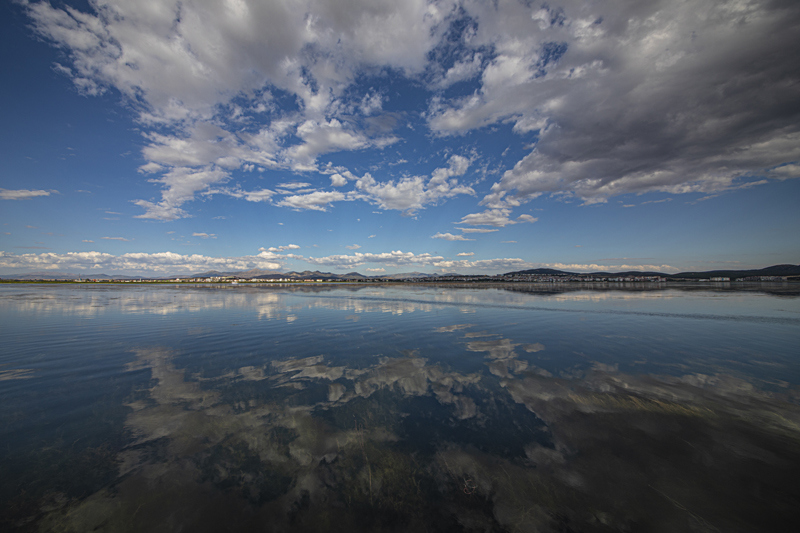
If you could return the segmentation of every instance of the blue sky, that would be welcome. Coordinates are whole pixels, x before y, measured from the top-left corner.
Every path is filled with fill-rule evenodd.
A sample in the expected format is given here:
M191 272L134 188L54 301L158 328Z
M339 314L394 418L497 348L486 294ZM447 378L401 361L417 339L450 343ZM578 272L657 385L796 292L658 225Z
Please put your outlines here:
M387 274L410 271L488 273L543 267L578 271L644 269L668 272L755 267L800 262L800 75L795 54L800 47L800 6L795 2L599 2L310 0L306 1L190 1L94 0L87 2L7 2L0 6L2 158L0 179L0 274L46 271L161 275L250 268Z

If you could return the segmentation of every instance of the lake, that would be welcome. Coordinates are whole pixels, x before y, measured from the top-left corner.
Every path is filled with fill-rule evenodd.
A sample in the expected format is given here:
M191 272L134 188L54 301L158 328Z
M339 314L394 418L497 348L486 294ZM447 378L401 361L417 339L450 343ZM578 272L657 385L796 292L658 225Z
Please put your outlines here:
M665 284L599 285L521 283L508 285L358 284L268 285L0 284L0 529L7 531L599 531L790 531L800 520L800 289L797 284Z

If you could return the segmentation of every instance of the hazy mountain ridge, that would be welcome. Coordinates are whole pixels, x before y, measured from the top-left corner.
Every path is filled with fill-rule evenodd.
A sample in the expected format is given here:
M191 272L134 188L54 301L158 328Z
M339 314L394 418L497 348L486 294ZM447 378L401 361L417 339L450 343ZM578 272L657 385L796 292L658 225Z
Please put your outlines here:
M680 278L695 279L718 277L738 278L756 276L795 276L800 275L800 265L783 264L766 267L761 269L734 270L691 271L669 274L660 272L646 271L602 272L582 273L543 268L510 272L504 275L537 275L570 276L603 277L608 278L614 277L647 276L657 276L674 279Z

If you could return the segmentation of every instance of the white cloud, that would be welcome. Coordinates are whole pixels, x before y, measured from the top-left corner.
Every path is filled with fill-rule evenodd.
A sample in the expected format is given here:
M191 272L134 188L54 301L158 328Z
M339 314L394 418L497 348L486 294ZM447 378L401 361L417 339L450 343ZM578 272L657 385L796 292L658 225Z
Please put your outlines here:
M475 195L475 191L470 187L458 183L457 177L465 174L471 162L469 158L457 155L453 155L449 160L448 167L435 169L430 179L420 176L407 177L386 182L378 182L368 172L356 181L356 190L361 193L361 198L376 204L383 209L389 209L413 212L430 204L436 204L441 200L462 194Z
M276 203L277 206L289 207L296 210L310 210L325 211L330 204L337 201L342 201L347 198L344 194L337 191L331 191L327 192L321 191L316 191L311 193L302 195L295 195L284 197L281 201Z
M192 236L197 237L202 237L200 238L206 239L210 238L215 239L217 238L216 234L211 234L203 232L196 232L192 234Z
M388 266L423 265L427 265L443 259L441 256L434 256L428 253L419 254L415 254L411 252L393 251L392 252L374 253L361 253L357 252L352 255L336 255L316 258L312 257L306 258L301 258L305 261L315 265L335 267L349 268L361 265L367 263L381 263Z
M531 263L518 258L497 258L493 259L471 261L467 260L443 260L434 262L433 266L441 269L466 271L476 270L480 271L501 272L513 270L532 268Z
M469 257L474 255L474 252L463 252L456 255L459 257Z
M62 50L69 62L55 66L85 94L96 95L115 88L136 110L148 144L141 151L147 162L140 167L142 173L164 173L165 195L174 189L175 174L219 169L220 175L177 200L136 200L146 211L140 218L171 220L189 215L180 206L194 198L194 194L227 180L224 174L239 168L247 171L281 168L314 170L317 156L330 152L382 148L398 141L379 116L385 96L371 89L357 96L347 92L364 68L387 68L413 75L426 69L427 55L448 28L443 22L455 5L451 0L397 2L365 0L301 0L290 4L244 0L224 3L207 0L188 2L165 1L157 5L144 0L111 0L91 4L86 13L69 6L55 7L46 1L23 4L36 33ZM274 107L272 93L279 90L296 98L297 111L285 111ZM255 119L269 121L262 127L252 128Z
M261 190L247 191L243 192L244 197L247 201L254 202L261 202L268 201L275 193L273 191L266 189L259 189Z
M114 240L126 242L129 242L129 239L122 237L108 237L106 236L101 238L101 239L106 240Z
M382 96L378 93L366 94L361 101L359 108L362 114L366 115L370 115L382 109L383 100Z
M650 271L668 273L672 273L680 271L676 267L664 264L660 265L644 264L625 264L603 265L593 263L589 264L574 263L570 264L560 263L537 263L534 268L550 268L560 270L575 272L613 272L636 271Z
M82 240L82 242L87 243L94 243L94 241L93 240L89 240L86 239Z
M768 171L777 165L794 164L800 159L800 110L795 106L800 73L789 57L800 45L800 36L795 27L800 5L768 1L707 3L655 2L640 5L566 0L531 8L521 2L494 3L464 2L464 8L477 24L469 43L473 50L489 46L495 53L480 72L480 88L467 97L431 100L427 117L431 128L446 136L501 122L512 122L516 133L539 133L534 149L501 177L483 203L491 207L505 197L525 202L542 194L567 194L581 197L588 206L619 194L661 191L676 194L721 192L760 175L781 179L780 174Z
M386 269L381 267L377 268L366 268L365 270L368 272L386 272Z
M507 1L449 0L299 0L295 2L106 0L90 3L86 11L43 1L23 4L36 34L60 48L65 60L53 67L89 96L117 90L137 113L144 138L142 173L161 175L162 199L135 200L145 211L139 218L169 220L189 216L184 204L228 181L236 170L290 169L299 172L317 170L321 154L385 147L400 141L386 109L393 93L359 85L365 74L392 72L423 83L433 92L424 117L435 134L450 136L504 123L533 142L530 152L502 175L482 204L491 210L512 208L541 194L574 195L590 206L617 194L653 192L714 194L760 177L783 180L800 175L800 110L795 106L800 75L791 53L800 47L797 3L760 0L748 2L651 2L640 4L562 0L557 4ZM334 188L356 180L356 196L384 208L412 212L456 195L476 193L456 180L471 162L453 155L447 168L434 170L430 179L409 176L380 182L368 175L358 180L338 171L329 177ZM286 207L323 210L330 204L308 195L294 195ZM0 199L15 199L46 195L44 191L0 191ZM479 85L468 93L443 90L467 79ZM238 197L251 201L270 200L268 189ZM275 103L279 92L297 105L288 110ZM507 225L495 215L495 226Z
M444 233L438 232L430 238L441 239L451 241L474 241L474 239L468 239L461 235L454 235L450 233Z
M348 245L344 247L351 250L356 250L361 248L361 246L357 244L352 244L354 245Z
M145 164L139 167L139 172L144 173L155 173L164 170L163 166L157 163L151 161L151 162Z
M57 191L35 190L12 190L0 188L0 199L7 200L19 200L42 196L48 196L52 193L57 193Z
M338 119L334 118L326 121L307 120L297 127L296 134L303 142L290 147L286 150L286 156L292 169L301 171L316 170L316 156L330 152L361 150L372 146L385 147L398 141L398 137L386 136L371 138L363 133L348 127Z
M460 227L456 229L458 229L464 233L486 233L495 232L499 231L499 229L477 228Z
M229 3L199 0L191 3L163 2L157 6L142 1L109 0L86 14L70 7L59 10L42 1L26 5L36 32L64 48L72 65L59 67L84 92L95 95L112 86L135 101L144 99L148 107L141 112L150 121L212 115L215 105L224 104L235 95L261 88L265 78L274 85L297 95L306 109L317 110L327 104L329 90L339 92L360 64L384 66L416 72L424 68L427 53L441 37L440 23L450 10L443 2L432 4L419 0L408 2L307 0L289 4L245 1ZM311 88L302 76L313 76L318 86ZM313 50L324 50L327 54L312 54Z
M266 249L262 247L258 250L262 252L266 251L271 252L282 252L288 250L296 250L302 248L298 245L294 244L285 245L276 247L270 247Z
M521 215L515 220L510 219L511 209L505 208L498 208L486 210L480 213L469 214L463 217L457 224L484 225L499 227L503 227L507 225L522 223L529 223L536 222L538 219L526 214Z
M334 174L330 176L331 184L331 185L335 187L339 187L343 186L347 184L347 179L341 175L337 173Z
M477 77L481 72L483 55L479 53L475 53L472 57L464 60L455 62L452 66L443 73L440 78L432 84L436 87L442 89L446 88L455 83Z
M72 252L63 254L49 253L19 255L0 251L0 269L8 271L32 271L45 270L67 272L91 271L112 274L142 274L165 275L176 273L194 273L206 270L246 270L254 268L265 269L279 269L283 267L282 257L267 252L263 252L255 256L227 257L210 257L197 254L184 255L171 252L153 253L128 253L119 255L97 252Z
M277 185L277 187L288 189L299 189L311 187L311 183L299 182L290 182L288 183L282 183Z
M180 207L185 203L193 199L195 194L202 191L215 184L224 182L229 179L229 173L215 167L206 167L199 169L184 167L175 167L161 177L149 180L155 183L160 183L165 186L162 192L162 199L159 203L143 200L136 200L132 202L145 209L145 213L135 217L149 219L172 220L186 216L186 213Z

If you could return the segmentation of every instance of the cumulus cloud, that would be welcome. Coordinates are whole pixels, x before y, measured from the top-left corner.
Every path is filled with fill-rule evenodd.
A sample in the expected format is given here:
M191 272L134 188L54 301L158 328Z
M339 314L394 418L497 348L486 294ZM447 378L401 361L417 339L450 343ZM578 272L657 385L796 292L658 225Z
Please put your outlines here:
M406 211L412 213L430 204L435 204L444 199L463 194L475 195L475 191L471 187L459 184L458 177L465 174L471 162L469 158L457 155L452 155L448 162L448 166L435 169L429 179L422 176L407 177L385 182L377 182L369 172L356 181L356 189L360 194L356 196L376 204L383 209L388 209Z
M418 254L412 252L392 251L391 252L375 253L361 253L357 252L352 255L335 255L317 258L313 257L303 258L303 260L314 265L347 268L354 267L368 263L381 263L387 266L428 265L444 259L442 256L434 256L428 253Z
M521 215L512 220L510 217L511 209L507 208L497 208L495 209L489 209L479 213L465 215L457 224L484 225L499 227L521 223L532 223L537 221L538 219L526 214Z
M356 250L361 248L361 246L357 244L352 244L354 245L348 245L344 247L351 250Z
M87 10L41 2L23 3L35 32L64 51L67 61L54 67L88 96L117 90L137 112L147 143L142 152L147 162L139 168L144 173L165 173L165 185L173 172L214 168L226 171L280 168L314 170L318 155L333 152L385 147L398 141L385 127L390 121L380 119L385 96L372 89L358 95L348 91L363 68L390 68L411 76L426 69L427 54L441 38L455 1L440 0L434 3L418 0L399 4L385 0L302 0L288 4L245 0L226 3L202 0L190 3L168 0L156 6L143 0L92 2ZM180 206L195 196L185 194L180 201L136 200L145 211L141 218L171 220L189 215ZM274 106L272 93L278 91L295 99L298 108L290 112ZM193 193L226 180L219 176ZM251 127L256 119L263 125Z
M303 141L299 144L292 146L286 150L286 155L292 169L301 171L310 170L317 170L316 159L318 155L336 151L348 151L359 150L374 146L382 148L398 141L398 137L390 136L383 136L371 138L364 133L348 127L338 119L334 118L323 122L308 120L298 126L295 134Z
M255 256L227 257L212 257L195 254L184 255L171 252L153 253L128 253L119 255L97 252L73 252L62 254L51 253L31 254L16 254L0 251L0 269L7 271L33 271L46 270L67 272L88 271L123 274L153 274L190 273L208 270L219 270L278 269L283 267L282 257L265 251Z
M326 211L328 206L334 202L346 200L345 194L337 191L317 191L307 194L286 196L280 201L275 204L279 206L288 207L297 210L309 210Z
M331 183L331 186L338 187L339 187L343 186L347 184L347 179L341 175L337 173L336 173L330 176Z
M25 5L37 33L64 48L72 64L61 68L86 93L96 94L111 86L136 102L144 100L148 106L141 112L152 121L214 114L215 106L226 103L236 94L260 89L266 78L276 87L295 93L307 109L320 110L361 65L387 66L412 72L424 69L427 53L443 34L440 24L451 8L444 1L433 5L426 2L355 1L306 0L289 4L248 1L222 4L211 0L188 3L167 0L156 7L147 2L114 0L94 5L89 13L69 7L59 8L41 1ZM304 77L312 76L316 84L309 84ZM323 49L327 54L308 53ZM377 108L375 101L367 107Z
M35 190L12 190L0 188L0 199L7 200L20 200L43 196L48 196L52 193L57 193L57 191Z
M474 252L463 252L456 255L459 257L469 257L474 255Z
M393 93L359 84L377 71L413 80L429 91L424 117L432 132L444 138L507 123L532 148L502 175L481 202L487 211L466 216L462 223L497 226L534 220L511 217L510 209L543 194L580 197L585 204L601 203L615 195L652 192L712 194L764 180L800 177L800 109L797 91L800 78L793 52L800 48L800 6L797 2L764 0L693 3L561 0L556 3L467 0L304 0L281 2L196 0L192 1L107 0L89 3L86 11L43 1L22 3L35 33L61 49L64 59L54 67L87 95L118 92L136 113L144 138L142 171L160 188L162 197L135 200L146 219L171 220L191 215L185 204L228 183L234 171L321 171L319 159L323 154L384 148L402 141L388 109ZM447 165L428 176L407 176L387 181L367 174L357 179L337 170L329 174L332 188L356 182L350 197L409 213L457 195L475 195L474 189L457 181L473 161L454 154ZM322 210L339 199L334 193L307 191L273 204L290 208ZM231 195L250 201L273 201L269 189L241 195L237 186ZM0 191L2 200L44 196L46 191ZM475 86L468 91L454 90L465 81Z
M430 238L441 239L451 241L474 241L474 239L468 239L461 235L454 235L450 233L444 233L438 232Z
M497 258L491 259L471 261L467 260L440 260L432 263L435 267L450 271L454 270L467 271L501 272L506 271L533 268L531 263L519 258Z
M478 23L469 44L474 49L491 46L495 53L480 74L480 89L469 96L451 100L432 99L428 116L430 126L442 135L455 134L509 120L518 134L537 134L535 148L497 181L483 204L498 207L504 197L523 202L543 194L571 194L591 205L616 195L654 191L677 193L722 191L753 175L779 176L768 171L779 164L795 164L800 158L800 113L797 89L800 71L787 55L800 47L800 5L789 2L652 2L645 4L569 1L554 4L465 2L465 9Z

